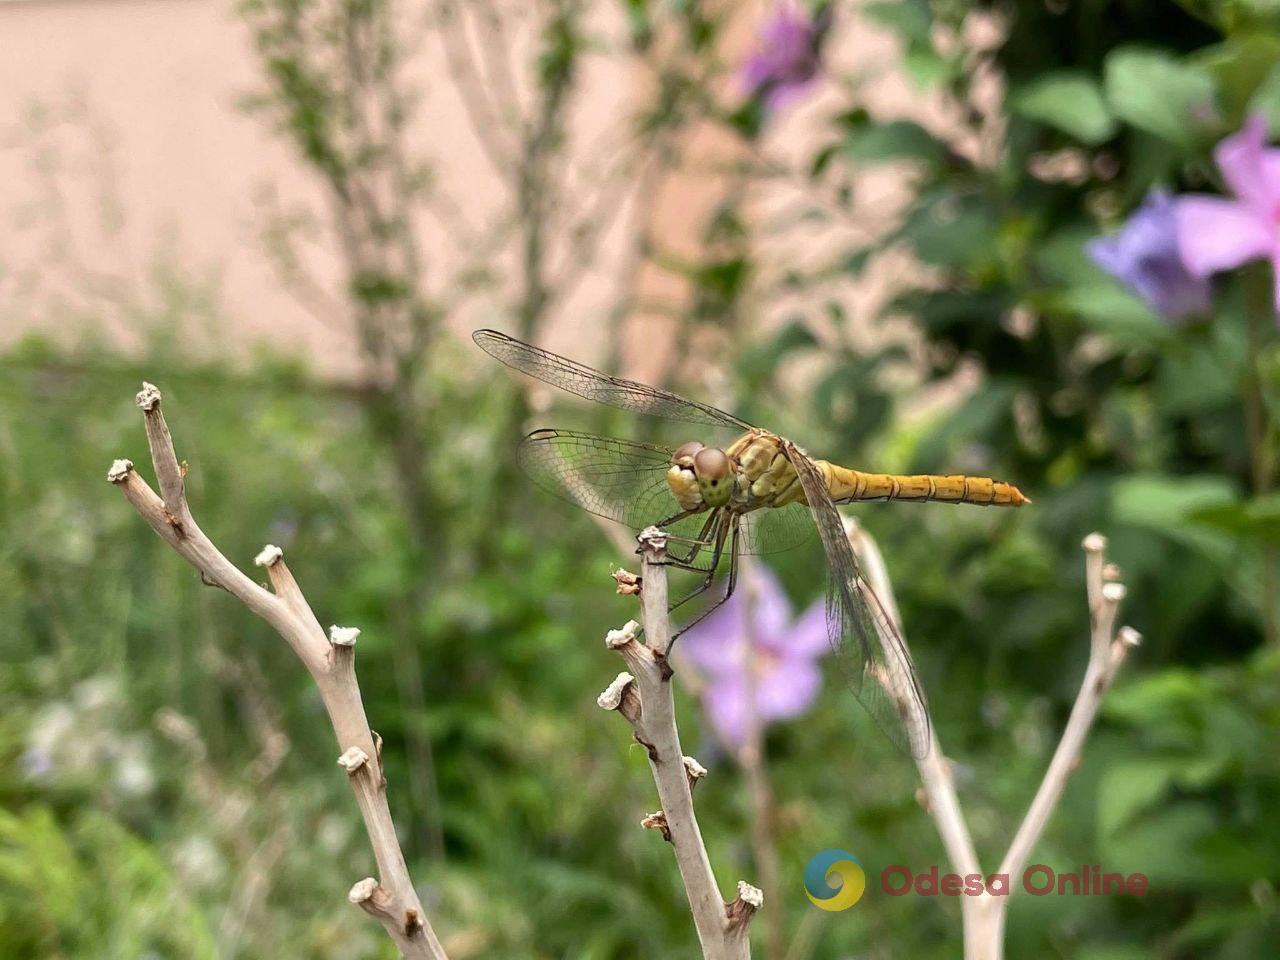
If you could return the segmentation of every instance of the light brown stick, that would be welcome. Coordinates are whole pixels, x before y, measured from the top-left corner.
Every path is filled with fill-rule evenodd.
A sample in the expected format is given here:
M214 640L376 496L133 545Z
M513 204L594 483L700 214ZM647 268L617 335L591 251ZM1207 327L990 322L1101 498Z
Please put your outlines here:
M723 901L702 838L692 803L692 787L707 772L695 759L683 755L676 726L670 670L665 658L672 639L668 612L664 533L651 527L640 535L642 566L641 595L646 643L640 643L634 621L606 636L606 645L622 654L631 671L620 674L598 699L600 707L621 713L633 726L636 741L646 749L662 810L645 818L641 825L659 830L673 848L705 960L750 960L748 924L764 900L760 890L740 880L737 898L729 905Z
M195 523L185 496L185 464L179 464L160 406L161 395L153 385L145 383L135 402L143 410L151 457L161 492L158 496L127 460L116 460L106 478L117 486L151 528L197 569L206 582L224 589L273 627L297 654L316 682L342 752L337 762L345 771L365 823L380 877L361 880L351 888L348 898L381 923L405 957L414 960L448 960L425 914L413 886L393 824L386 796L386 782L381 763L381 739L369 729L354 669L354 645L359 632L356 628L332 627L327 636L276 546L266 546L254 561L265 569L275 592L260 587L229 561Z
M1095 532L1084 539L1087 596L1090 613L1090 656L1084 679L1061 739L1040 786L997 872L1009 876L1011 890L1016 889L1027 859L1061 797L1071 771L1078 765L1080 754L1099 707L1129 649L1138 645L1142 638L1132 627L1113 628L1124 591L1117 572L1104 562L1105 538ZM935 823L953 869L962 875L983 873L955 790L951 762L943 755L933 720L928 717L931 743L925 757L916 760L922 783L922 802ZM961 898L965 960L1002 960L1005 924L1010 897L985 895ZM883 559L873 539L852 518L844 517L846 532L870 585L905 639L895 596ZM908 681L887 676L882 682L890 695ZM903 700L904 708L910 708L910 701Z

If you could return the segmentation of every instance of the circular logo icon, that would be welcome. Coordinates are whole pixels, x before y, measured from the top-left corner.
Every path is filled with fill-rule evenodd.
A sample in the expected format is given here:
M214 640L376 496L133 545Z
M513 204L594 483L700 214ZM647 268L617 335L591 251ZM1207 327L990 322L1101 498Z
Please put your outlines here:
M837 849L826 849L818 853L809 860L804 871L804 884L807 896L814 905L826 911L836 912L845 910L857 903L865 893L866 881L865 872L857 859L850 853Z

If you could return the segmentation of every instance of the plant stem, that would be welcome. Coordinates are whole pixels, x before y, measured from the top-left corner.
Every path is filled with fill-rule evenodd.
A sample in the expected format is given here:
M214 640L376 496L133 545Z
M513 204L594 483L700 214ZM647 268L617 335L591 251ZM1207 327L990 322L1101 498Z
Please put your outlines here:
M642 826L660 831L664 839L672 846L701 948L703 960L750 960L749 923L764 901L760 890L740 880L737 899L726 904L721 896L694 811L692 790L707 771L692 758L683 754L676 726L671 670L667 658L671 642L667 587L666 534L652 526L639 535L642 564L640 581L645 643L639 641L639 625L633 621L606 636L606 645L623 656L631 670L620 674L596 701L602 709L619 712L633 727L635 739L646 750L662 809L644 818Z
M737 761L744 773L751 807L751 839L753 858L765 897L774 906L764 915L766 960L782 960L785 952L785 918L779 893L779 863L776 842L775 802L768 774L764 748L764 729L759 715L757 693L760 664L753 656L748 672L748 728L746 741L737 752ZM744 558L743 581L748 647L753 652L758 649L754 632L758 571L749 558Z
M1247 352L1244 382L1244 402L1246 425L1250 453L1252 490L1255 497L1261 497L1271 492L1275 470L1272 443L1274 429L1263 392L1263 383L1259 367L1266 331L1276 323L1271 270L1264 265L1258 265L1245 271L1245 313L1247 340ZM1278 556L1275 546L1264 545L1262 553L1261 592L1264 634L1268 645L1280 645L1280 623L1277 619Z

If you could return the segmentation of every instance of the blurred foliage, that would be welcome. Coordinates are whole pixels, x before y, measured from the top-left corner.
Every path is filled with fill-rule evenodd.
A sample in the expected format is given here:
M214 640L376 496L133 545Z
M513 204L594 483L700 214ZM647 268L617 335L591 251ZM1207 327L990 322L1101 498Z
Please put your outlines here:
M1155 185L1212 189L1211 147L1253 108L1280 122L1280 53L1269 3L970 4L900 0L865 4L861 15L898 37L906 74L963 119L958 133L869 112L854 80L804 171L818 187L884 162L913 168L913 198L887 235L838 254L826 273L856 276L886 250L908 249L930 277L885 305L884 317L907 318L908 340L861 348L842 302L811 302L770 334L752 334L753 228L731 197L706 226L709 260L657 259L697 288L677 344L711 329L736 344L730 383L742 412L835 459L885 470L986 473L1015 480L1036 502L1019 513L871 504L857 511L884 545L911 640L981 856L995 860L1034 791L1068 710L1087 654L1080 537L1103 529L1130 591L1123 617L1145 633L1033 859L1065 870L1087 862L1152 878L1145 899L1019 897L1010 909L1008 956L1262 958L1280 941L1280 824L1269 815L1280 801L1280 648L1262 638L1276 617L1275 552L1280 546L1274 423L1280 408L1280 354L1271 320L1250 309L1249 277L1223 279L1207 322L1171 328L1084 257L1083 242L1114 225ZM315 691L284 645L228 597L208 588L139 522L102 477L113 457L130 455L148 475L133 392L144 375L159 382L200 523L242 567L267 540L282 545L322 620L362 626L358 665L370 717L386 740L391 793L426 904L453 957L692 957L694 940L675 865L660 838L635 826L654 801L644 755L592 701L618 669L598 640L635 611L610 591L611 550L590 521L507 474L517 396L469 346L440 337L398 395L431 424L429 446L412 465L428 491L416 529L406 524L403 435L371 428L371 397L268 357L248 372L188 360L145 363L21 344L0 369L0 764L0 957L391 957L380 931L344 901L348 885L373 869ZM801 894L801 868L817 849L842 846L873 866L946 862L931 823L914 801L915 770L890 750L833 676L812 716L769 734L784 890L770 903L817 958L957 955L959 905L879 895L836 917L818 917ZM720 879L755 876L744 787L685 696L680 719L687 748L715 770L698 791L703 830ZM348 163L332 147L328 98L293 53L272 76L308 109L289 120L336 179ZM691 45L713 59L720 21L694 3L677 5ZM817 558L797 555L777 569L799 602L812 599ZM740 137L769 136L759 104L734 104L720 119ZM635 47L654 42L652 4L625 3ZM1008 37L978 45L964 29L976 14L1003 19ZM670 73L672 110L700 98L694 75ZM1004 78L1001 102L984 108L973 87L984 71ZM907 405L915 389L949 391L954 401L922 412ZM443 858L423 835L422 805L438 806ZM649 429L597 411L591 425L625 435ZM549 46L572 59L580 42L571 30ZM552 56L541 63L548 83L573 66ZM368 308L388 292L375 285L351 291ZM426 742L434 759L429 778L414 753ZM836 191L832 207L857 203L857 190Z
M855 277L885 252L907 250L925 270L883 307L881 319L908 317L911 336L867 349L839 299L811 303L747 351L740 368L744 415L791 433L831 458L884 471L984 473L1013 479L1035 502L1017 516L887 507L858 511L884 545L944 742L997 805L971 813L981 851L996 857L1051 741L1038 740L1065 720L1084 655L1079 639L1080 537L1092 529L1106 530L1129 592L1123 616L1148 636L1131 669L1145 675L1117 693L1107 710L1131 731L1101 730L1037 857L1051 863L1087 860L1150 873L1153 893L1141 904L1019 902L1011 907L1009 956L1128 956L1127 950L1152 949L1160 956L1263 956L1280 932L1275 895L1278 830L1261 812L1280 799L1280 762L1265 746L1277 722L1276 469L1280 347L1273 310L1257 308L1271 275L1245 271L1218 279L1213 315L1189 327L1170 326L1086 258L1084 241L1112 229L1154 187L1216 191L1211 149L1255 110L1276 122L1280 47L1264 6L1191 5L1192 17L1170 4L1130 3L977 5L906 0L868 5L861 13L897 36L907 75L960 122L931 128L907 118L874 115L860 103L858 78L807 168L817 195L837 198L810 211L817 221L835 221L860 209L856 173L878 164L910 165L913 196L892 228L874 240L840 252L820 271L788 277L789 289L803 291L842 271ZM911 412L900 376L905 365L920 390L941 389L959 399L931 412ZM894 947L915 956L930 954L895 927ZM979 85L994 75L1004 82L995 108ZM1000 733L1034 717L1035 739ZM796 368L809 371L803 395L789 392Z

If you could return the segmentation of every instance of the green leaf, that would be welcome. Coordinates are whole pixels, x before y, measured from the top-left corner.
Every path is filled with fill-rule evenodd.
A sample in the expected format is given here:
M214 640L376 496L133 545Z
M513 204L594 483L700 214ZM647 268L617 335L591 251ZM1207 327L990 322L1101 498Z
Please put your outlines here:
M1230 358L1217 342L1198 340L1189 343L1184 341L1168 352L1166 360L1154 386L1152 397L1167 416L1198 415L1238 403L1239 379ZM1224 328L1220 324L1212 329L1216 334Z
M1147 948L1137 946L1121 944L1107 944L1086 947L1075 953L1075 960L1149 960L1150 954Z
M1248 104L1247 113L1260 113L1265 119L1269 130L1273 135L1280 130L1280 65L1276 65L1267 75L1255 91Z
M1024 88L1012 97L1012 110L1021 116L1047 124L1087 144L1095 145L1110 139L1116 132L1117 124L1097 81L1087 74L1076 72L1062 72L1047 75Z
M1271 544L1280 544L1280 494L1274 493L1242 503L1232 503L1206 507L1193 511L1189 518L1195 522L1206 525L1238 537L1245 537Z
M911 211L901 229L901 235L913 244L917 256L926 263L956 268L968 267L984 258L995 256L998 227L996 219L990 208L978 198L961 196L945 191L924 199Z
M888 28L910 43L915 44L929 44L932 19L928 4L919 0L882 0L867 4L860 9L861 15L881 26Z
M955 66L954 62L939 55L931 49L918 49L907 53L902 60L904 70L918 88L925 89L941 84L951 76Z
M1273 30L1280 28L1280 5L1273 0L1177 0L1178 4L1194 16L1228 33L1243 32L1260 29Z
M1196 63L1210 72L1216 82L1220 102L1230 126L1237 127L1249 111L1249 103L1280 61L1280 38L1272 32L1256 32L1231 36L1219 44L1204 48L1193 55Z
M1197 885L1203 883L1204 858L1196 853L1197 845L1215 830L1217 823L1216 811L1208 804L1183 802L1134 820L1127 829L1106 835L1099 847L1099 858L1103 863L1131 865L1148 876L1153 885Z
M1195 121L1196 111L1214 106L1215 90L1213 80L1204 69L1189 65L1163 51L1129 46L1117 49L1107 57L1104 70L1105 91L1114 113L1134 126L1154 134L1172 143L1188 148L1195 143L1200 128Z
M1212 694L1211 688L1201 673L1189 669L1171 668L1162 672L1121 685L1109 693L1103 708L1107 717L1125 721L1133 725L1164 729L1188 725L1201 726L1203 713Z
M1095 282L1072 287L1062 292L1055 305L1078 316L1091 327L1110 336L1119 344L1131 347L1147 347L1173 338L1173 331L1139 298L1109 279L1100 279Z
M1097 228L1091 224L1072 223L1053 230L1039 238L1030 250L1033 266L1037 274L1053 284L1068 286L1093 284L1105 278L1111 280L1087 255L1087 243L1098 235Z
M1156 526L1185 520L1193 512L1234 502L1236 497L1235 485L1224 477L1213 475L1191 476L1135 475L1119 481L1113 489L1115 510L1127 521Z
M921 161L933 170L942 166L945 156L945 147L920 125L909 121L895 121L884 124L875 124L848 136L845 150L849 157L868 164L873 164L907 159Z
M1236 487L1225 477L1207 475L1178 477L1157 475L1136 475L1119 480L1112 488L1113 509L1117 519L1130 524L1151 529L1196 548L1206 555L1225 564L1229 561L1235 548L1231 540L1217 532L1195 523L1192 516L1203 509L1219 507L1232 503L1237 499Z
M1100 831L1108 836L1125 825L1137 814L1153 805L1169 788L1182 764L1180 760L1164 758L1152 758L1114 762L1102 776L1098 789L1098 822Z

